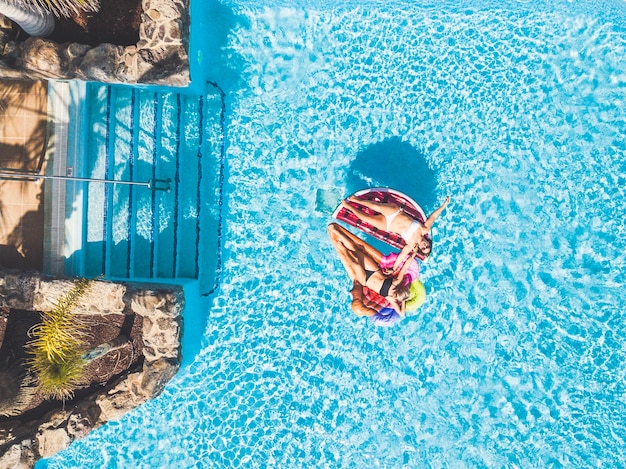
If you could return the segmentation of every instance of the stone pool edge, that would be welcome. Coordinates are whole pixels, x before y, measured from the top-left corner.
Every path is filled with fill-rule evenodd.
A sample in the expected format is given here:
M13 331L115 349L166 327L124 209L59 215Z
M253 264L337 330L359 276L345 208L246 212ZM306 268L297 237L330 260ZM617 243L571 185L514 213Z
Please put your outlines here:
M105 43L94 47L76 43L68 43L60 44L47 39L31 37L22 42L7 41L7 34L0 34L0 75L6 78L47 79L57 79L61 80L76 79L116 84L149 84L178 87L187 87L190 83L188 50L189 46L189 0L142 0L141 24L139 30L139 43L125 47ZM0 15L0 30L12 29L12 22Z
M143 362L140 368L126 373L104 386L97 392L49 412L42 418L21 422L17 417L5 422L0 421L0 446L5 448L0 457L0 467L33 467L36 461L53 455L69 446L72 442L85 436L93 429L119 417L159 395L167 383L178 371L181 361L181 337L184 300L183 287L175 285L124 282L120 283L94 280L91 289L81 300L75 313L94 316L110 314L134 314L142 318L142 348ZM36 272L26 272L0 269L0 306L30 311L41 311L50 310L61 293L67 292L73 285L73 280L48 277Z

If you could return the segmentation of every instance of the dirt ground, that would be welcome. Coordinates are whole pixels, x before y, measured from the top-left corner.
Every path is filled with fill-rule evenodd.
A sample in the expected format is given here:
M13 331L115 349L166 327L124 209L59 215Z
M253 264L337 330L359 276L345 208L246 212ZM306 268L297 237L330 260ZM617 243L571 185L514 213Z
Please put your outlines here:
M57 20L55 31L49 38L59 43L74 42L94 46L103 43L126 46L136 44L139 40L139 27L141 23L142 5L140 0L100 0L100 11L95 13L83 13L72 18Z
M121 335L130 339L130 343L119 350L112 352L93 361L85 368L84 382L75 389L75 400L83 396L92 393L132 367L140 365L143 359L141 337L142 325L140 316L130 315L111 314L106 316L99 316L97 320L86 324L86 334L87 348L92 349L102 344L107 343ZM17 364L27 373L27 368L24 364L29 358L25 345L29 340L28 331L41 320L40 312L32 311L13 310L6 308L0 308L0 366L7 368ZM64 402L51 400L45 401L40 394L36 394L22 415L14 417L0 417L0 422L15 419L24 419L25 415L32 418L38 418L53 409L62 406ZM65 406L72 402L68 401Z

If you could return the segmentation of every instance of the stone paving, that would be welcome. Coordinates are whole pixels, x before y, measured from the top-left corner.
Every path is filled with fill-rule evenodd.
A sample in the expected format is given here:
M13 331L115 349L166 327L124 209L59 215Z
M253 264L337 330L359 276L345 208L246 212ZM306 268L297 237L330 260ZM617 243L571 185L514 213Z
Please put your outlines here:
M44 170L43 152L46 141L47 121L47 83L40 81L36 82L22 81L1 81L0 89L0 168L30 171ZM0 266L41 270L42 266L43 224L43 181L19 181L0 178Z

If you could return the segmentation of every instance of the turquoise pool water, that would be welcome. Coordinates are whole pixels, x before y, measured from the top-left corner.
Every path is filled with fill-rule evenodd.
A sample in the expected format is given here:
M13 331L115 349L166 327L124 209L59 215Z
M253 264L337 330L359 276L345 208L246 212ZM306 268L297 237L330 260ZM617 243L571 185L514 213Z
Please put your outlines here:
M200 350L155 400L96 431L46 463L49 468L361 467L623 467L626 463L626 321L622 313L626 272L626 51L625 2L541 5L519 2L505 6L420 6L402 2L349 4L264 5L240 1L192 7L194 76L217 80L226 93L226 160L222 274L219 289L207 298L192 298L195 313L207 318ZM318 200L373 185L387 185L404 190L431 211L448 193L453 201L435 228L435 255L421 271L429 296L419 313L390 329L378 328L349 312L349 282L326 234L330 203Z

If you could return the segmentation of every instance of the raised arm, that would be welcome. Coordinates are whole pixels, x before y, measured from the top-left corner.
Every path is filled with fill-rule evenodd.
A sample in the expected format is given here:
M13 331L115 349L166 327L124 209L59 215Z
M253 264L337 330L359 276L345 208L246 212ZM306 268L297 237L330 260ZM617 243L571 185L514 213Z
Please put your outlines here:
M406 268L405 271L408 270L411 261L416 257L417 251L413 245L406 244L401 250L394 262L392 269L387 269L387 271L382 271L387 275L397 276L401 278L400 273L401 269Z
M390 304L393 309L398 312L401 317L405 317L405 305L406 305L405 301L399 302L393 297L389 296L385 298Z
M403 264L399 271L396 275L399 279L403 279L410 267L417 253L417 249L412 249L412 250L408 252L407 257L406 256ZM394 273L395 271L396 267L394 265ZM397 260L396 258L396 262L400 257L399 255Z
M443 211L450 201L450 197L448 196L442 205L431 214L426 221L425 220L424 226L427 230L431 229L433 224Z

